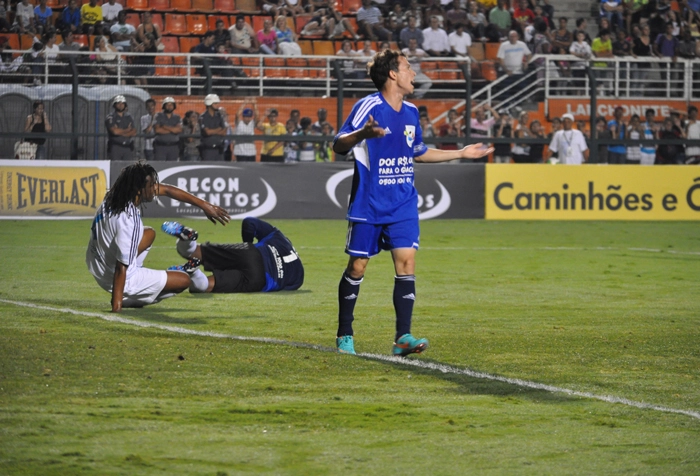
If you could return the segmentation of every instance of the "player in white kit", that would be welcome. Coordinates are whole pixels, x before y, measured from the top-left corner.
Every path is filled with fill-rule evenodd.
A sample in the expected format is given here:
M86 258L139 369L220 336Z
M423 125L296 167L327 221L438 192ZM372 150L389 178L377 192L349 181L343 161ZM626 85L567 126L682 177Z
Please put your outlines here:
M106 291L112 294L112 312L120 312L123 307L142 307L172 296L187 289L191 283L187 272L156 270L143 267L144 261L155 238L155 229L143 226L140 207L145 203L149 203L157 196L166 196L199 207L212 222L226 224L230 218L226 210L198 198L179 188L159 183L156 169L143 162L139 162L124 168L98 208L91 229L91 235L86 254L87 267L99 285Z

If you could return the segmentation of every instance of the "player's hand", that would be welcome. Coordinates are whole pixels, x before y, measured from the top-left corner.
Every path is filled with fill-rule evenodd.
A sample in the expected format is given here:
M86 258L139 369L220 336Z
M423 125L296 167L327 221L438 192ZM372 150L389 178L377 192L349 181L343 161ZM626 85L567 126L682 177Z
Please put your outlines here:
M110 312L117 313L121 312L122 308L122 300L117 300L115 301L113 298L111 303L112 305L112 311Z
M218 206L211 204L207 202L202 208L202 209L209 220L214 223L218 222L225 226L230 220L230 216L228 212L224 209Z
M380 137L384 137L386 133L382 127L375 121L372 115L369 115L369 118L363 127L362 132L362 136L364 139L368 139Z
M478 143L467 146L460 150L461 158L466 159L477 159L485 156L493 152L494 148L489 146L482 143Z

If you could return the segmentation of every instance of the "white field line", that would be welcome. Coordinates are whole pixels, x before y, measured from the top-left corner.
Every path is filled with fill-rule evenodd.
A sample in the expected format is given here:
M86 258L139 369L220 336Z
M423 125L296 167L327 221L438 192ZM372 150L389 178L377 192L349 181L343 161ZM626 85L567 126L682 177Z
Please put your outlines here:
M356 356L366 359L436 371L447 374L463 375L474 378L501 382L520 387L564 394L570 396L598 400L610 403L617 403L637 408L686 415L700 420L700 412L673 408L640 402L614 396L601 395L568 389L530 381L506 377L425 361L378 354L361 353ZM258 337L238 336L213 332L192 330L180 327L145 322L127 318L114 314L106 314L82 311L66 308L60 308L38 305L32 303L0 299L0 302L23 307L89 317L94 317L107 321L145 328L151 328L181 334L215 338L257 342L275 345L283 345L298 348L304 348L327 352L336 352L337 349L308 343L296 342L264 337Z

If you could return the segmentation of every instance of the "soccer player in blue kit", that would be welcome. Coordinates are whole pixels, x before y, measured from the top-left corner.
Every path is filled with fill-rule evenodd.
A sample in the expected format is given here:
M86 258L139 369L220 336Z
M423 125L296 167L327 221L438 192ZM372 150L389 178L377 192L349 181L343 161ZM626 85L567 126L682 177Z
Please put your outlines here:
M177 222L165 222L162 227L163 231L179 238L176 247L179 254L188 260L185 264L171 267L170 271L184 271L190 275L191 283L189 288L191 293L229 293L268 292L299 289L304 282L304 269L300 258L291 242L279 229L264 221L253 217L243 219L241 226L242 243L216 244L207 242L202 244L197 244L198 232ZM199 268L200 264L213 275L207 277Z
M393 300L396 316L396 331L392 355L403 356L424 351L428 346L428 340L411 336L411 322L415 297L415 255L419 245L419 234L417 192L414 187L413 162L443 162L458 159L478 159L494 150L479 143L457 150L428 149L423 143L418 110L413 104L404 101L404 97L413 93L415 73L403 53L393 50L385 50L375 55L368 65L369 74L378 92L361 99L355 106L334 140L333 151L344 154L352 149L355 156L355 167L347 219L349 223L345 252L351 256L339 284L339 323L336 342L339 353L355 354L352 323L354 319L354 308L369 259L384 249L391 251L395 269Z

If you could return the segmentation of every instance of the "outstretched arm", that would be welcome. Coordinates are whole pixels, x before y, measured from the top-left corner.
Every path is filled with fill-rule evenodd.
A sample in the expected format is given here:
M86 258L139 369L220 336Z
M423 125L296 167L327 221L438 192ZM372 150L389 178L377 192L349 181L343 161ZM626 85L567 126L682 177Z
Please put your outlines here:
M384 136L385 132L374 119L370 114L369 118L363 127L351 133L341 135L335 142L333 145L333 151L344 155L356 145L364 140Z
M161 196L166 196L170 198L196 206L203 210L208 219L214 223L218 222L224 225L230 221L230 216L226 210L201 199L183 190L173 186L161 183L157 185L156 195Z
M429 149L422 155L414 158L414 162L436 163L459 159L477 159L485 156L494 151L494 147L489 147L481 143L478 143L467 146L460 150L451 150Z

